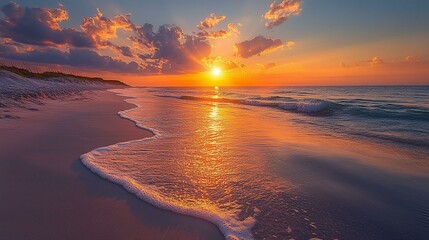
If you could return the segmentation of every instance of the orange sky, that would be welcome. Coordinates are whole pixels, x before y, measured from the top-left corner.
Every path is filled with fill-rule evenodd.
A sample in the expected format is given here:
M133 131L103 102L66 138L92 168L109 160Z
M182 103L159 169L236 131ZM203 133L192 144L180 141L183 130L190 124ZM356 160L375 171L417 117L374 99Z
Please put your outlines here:
M267 70L261 66L257 66L253 69L245 68L232 71L223 71L221 76L213 76L211 71L193 74L167 75L151 75L147 76L106 74L106 78L120 79L131 85L140 86L286 86L351 85L428 85L429 64L425 62L404 62L398 63L385 63L378 65L373 65L370 63L354 66L344 65L340 63L336 66L320 68L308 69L298 64L287 64L280 66L276 66Z
M92 7L88 8L86 1L76 0L59 5L38 1L17 0L17 3L7 3L0 9L0 57L7 61L23 62L46 69L120 80L135 86L238 86L339 85L414 85L429 84L429 51L427 47L429 36L427 29L429 3L413 0L406 3L399 0L392 0L389 4L367 0L345 2L335 0L329 5L319 1L293 0L281 0L270 2L251 0L244 7L239 3L226 0L212 2L204 0L197 6L175 2L164 4L152 2L114 1L106 2L95 0ZM210 73L213 68L220 68L222 73L219 77ZM163 14L158 14L150 9L159 9Z

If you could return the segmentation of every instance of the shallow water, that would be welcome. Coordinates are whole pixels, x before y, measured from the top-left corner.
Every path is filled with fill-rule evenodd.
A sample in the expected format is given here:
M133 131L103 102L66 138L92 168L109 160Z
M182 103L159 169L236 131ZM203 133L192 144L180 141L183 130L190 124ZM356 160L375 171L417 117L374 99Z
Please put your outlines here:
M206 219L216 224L226 236L233 238L280 239L313 239L423 239L429 235L429 180L428 176L429 116L429 87L331 87L317 88L303 87L299 88L139 88L116 90L122 95L132 98L127 101L139 106L120 114L134 121L140 126L151 130L156 134L153 138L122 143L95 150L82 157L83 162L95 172L123 186L143 199L160 207Z

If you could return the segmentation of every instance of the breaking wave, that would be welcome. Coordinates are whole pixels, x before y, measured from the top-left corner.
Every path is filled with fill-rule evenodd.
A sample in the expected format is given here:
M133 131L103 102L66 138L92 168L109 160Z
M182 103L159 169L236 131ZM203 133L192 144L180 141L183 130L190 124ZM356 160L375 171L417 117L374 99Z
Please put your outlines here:
M292 102L270 101L267 100L272 99L278 100L279 99L284 99L284 97L280 97L260 98L260 100L250 98L248 99L242 99L220 98L201 97L187 96L182 96L178 97L166 95L157 95L160 97L164 97L175 98L185 100L203 101L210 102L230 103L246 105L255 106L274 108L278 109L292 112L296 112L313 115L328 115L333 114L335 110L341 107L340 105L329 101L319 100L313 100L302 102Z
M316 116L328 116L338 114L348 115L354 117L381 119L399 119L417 121L427 121L429 118L429 109L424 107L419 107L396 104L384 104L379 106L373 105L365 105L361 103L369 101L360 99L343 101L339 100L336 102L330 100L316 99L297 99L290 97L278 96L260 97L238 98L210 97L203 97L183 95L184 96L164 95L156 95L160 97L174 98L184 100L200 101L209 102L228 103L246 105L273 108L286 111L299 113Z

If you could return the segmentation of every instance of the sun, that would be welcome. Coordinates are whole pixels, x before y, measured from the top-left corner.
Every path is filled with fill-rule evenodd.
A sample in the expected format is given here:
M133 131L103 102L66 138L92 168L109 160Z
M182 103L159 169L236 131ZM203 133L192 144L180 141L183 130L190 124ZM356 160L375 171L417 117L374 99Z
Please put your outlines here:
M222 70L220 68L216 67L212 69L212 75L218 77L216 76L220 76L222 72Z

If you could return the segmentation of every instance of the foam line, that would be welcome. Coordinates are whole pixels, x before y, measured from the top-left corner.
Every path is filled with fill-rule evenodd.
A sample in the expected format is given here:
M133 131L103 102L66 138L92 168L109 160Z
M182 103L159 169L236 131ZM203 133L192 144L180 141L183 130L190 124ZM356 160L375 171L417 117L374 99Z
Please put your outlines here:
M147 138L118 143L108 146L95 149L85 154L80 157L82 163L93 172L105 179L118 184L125 188L129 192L134 194L141 199L159 208L186 215L195 217L209 221L217 226L227 239L254 239L251 233L251 229L256 221L253 217L249 217L241 221L237 220L235 215L231 214L223 216L221 214L201 209L195 209L177 204L173 202L167 202L157 191L156 187L139 183L128 177L127 177L113 169L106 169L103 167L96 164L96 158L106 152L112 151L115 149L123 147L132 143L141 142L152 141L161 137L162 135L159 131L142 125L126 114L141 108L141 106L131 101L133 98L124 100L129 103L135 105L135 107L130 109L118 112L120 117L130 120L135 123L137 127L151 131L154 135L154 136ZM124 95L117 93L119 95L124 96Z

